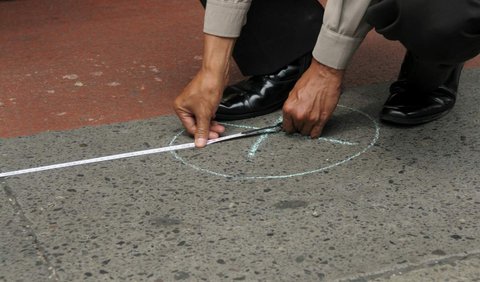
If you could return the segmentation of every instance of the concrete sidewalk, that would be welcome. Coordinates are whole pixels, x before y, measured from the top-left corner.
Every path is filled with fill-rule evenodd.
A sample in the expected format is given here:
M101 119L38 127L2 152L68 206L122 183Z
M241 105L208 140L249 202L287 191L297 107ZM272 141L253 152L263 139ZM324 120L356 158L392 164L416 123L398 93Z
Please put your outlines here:
M322 140L312 140L298 136L270 135L261 140L255 137L213 145L201 150L187 150L36 173L0 179L3 196L0 200L0 280L49 281L109 280L120 281L336 281L478 281L480 277L480 143L479 86L480 70L469 70L464 72L458 103L451 113L439 121L413 128L400 128L379 124L377 114L387 94L385 84L349 89L342 97L341 103ZM181 133L181 126L175 117L167 116L144 121L89 127L70 131L42 133L35 136L3 139L0 151L2 172L62 162L159 147L192 141ZM236 122L228 127L230 133L274 123L279 112L261 118Z

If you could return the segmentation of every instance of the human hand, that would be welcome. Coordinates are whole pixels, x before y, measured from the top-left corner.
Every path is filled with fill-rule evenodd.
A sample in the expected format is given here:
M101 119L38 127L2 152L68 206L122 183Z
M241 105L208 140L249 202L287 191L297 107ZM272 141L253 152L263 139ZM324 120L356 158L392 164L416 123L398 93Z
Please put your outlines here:
M336 107L341 93L341 86L343 79L344 71L331 68L320 63L313 58L311 65L298 81L290 93L283 107L283 128L288 133L300 132L303 135L308 135L313 138L319 137L327 121L328 121Z
M175 100L173 106L175 111L188 133L195 137L195 145L200 148L206 146L208 139L218 138L220 134L224 132L225 128L214 121L215 113L221 99L223 91L228 80L229 61L235 42L235 38L227 38L206 34L204 36L204 58L201 69L193 79Z
M197 74L178 97L174 100L174 110L188 133L195 137L195 145L200 148L206 146L208 139L218 138L220 134L224 132L225 128L213 120L217 108L221 98L225 82L223 78L211 72L205 70L201 70Z

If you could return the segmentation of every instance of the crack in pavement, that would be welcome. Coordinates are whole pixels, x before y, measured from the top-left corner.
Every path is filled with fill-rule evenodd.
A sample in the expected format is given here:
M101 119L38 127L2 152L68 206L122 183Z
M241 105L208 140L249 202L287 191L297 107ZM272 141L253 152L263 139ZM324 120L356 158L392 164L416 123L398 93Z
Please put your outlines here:
M33 244L39 258L43 260L47 266L48 270L50 273L49 278L55 281L60 281L59 277L56 270L51 262L48 258L43 247L41 245L37 235L32 227L33 223L27 218L21 206L17 200L15 195L11 188L4 183L3 184L3 189L6 195L9 202L12 206L15 213L19 216L23 226L27 230L27 234L33 238Z
M399 267L395 267L387 268L382 270L361 275L353 275L349 277L341 278L334 280L340 282L361 282L368 281L380 278L389 278L393 275L406 274L418 270L430 268L441 265L450 264L453 262L461 260L466 260L474 258L480 258L480 250L476 250L466 253L455 254L449 255L427 260L414 264L413 263L405 266Z

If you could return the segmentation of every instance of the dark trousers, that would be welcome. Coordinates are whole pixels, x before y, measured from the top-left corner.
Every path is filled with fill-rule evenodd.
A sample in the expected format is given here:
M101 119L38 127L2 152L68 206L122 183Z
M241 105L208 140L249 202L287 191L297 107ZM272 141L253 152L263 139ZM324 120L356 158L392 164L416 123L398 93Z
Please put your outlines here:
M410 53L406 58L407 62L402 69L401 77L406 79L423 90L430 90L445 82L447 78L455 67L480 53L480 0L383 0L368 9L366 14L367 22L373 26L375 30L389 40L399 40ZM406 64L409 69L404 69Z
M382 0L370 7L367 11L366 18L376 31L388 39L400 41L416 58L418 75L412 79L423 80L429 72L431 84L440 83L448 73L446 70L475 56L480 53L480 0ZM321 26L323 9L317 0L254 0L247 17L247 23L244 27L234 50L234 57L243 74L248 75L268 74L273 72L304 54L312 51Z
M268 74L273 73L303 55L311 52L315 44L322 24L323 16L323 6L316 0L253 0L247 16L247 23L243 28L240 36L237 40L233 53L233 57L242 73L246 76ZM204 6L207 0L200 0Z

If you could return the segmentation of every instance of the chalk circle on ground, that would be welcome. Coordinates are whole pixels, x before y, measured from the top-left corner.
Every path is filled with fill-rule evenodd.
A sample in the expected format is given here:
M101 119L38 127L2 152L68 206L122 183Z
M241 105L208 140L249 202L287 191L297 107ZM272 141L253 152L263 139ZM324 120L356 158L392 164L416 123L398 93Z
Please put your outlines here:
M366 152L377 142L380 132L380 128L377 122L369 115L357 109L345 106L339 105L330 121L324 130L321 138L313 139L295 134L290 136L283 133L272 134L229 141L208 146L200 150L172 151L173 157L186 165L198 171L221 177L243 180L252 179L277 179L308 175L332 169L353 160ZM254 129L275 124L279 120L277 113L258 118L247 121L239 121L232 123L225 123L227 130L226 134L231 134L248 129ZM174 136L169 145L191 142L191 138L186 135L183 130Z

